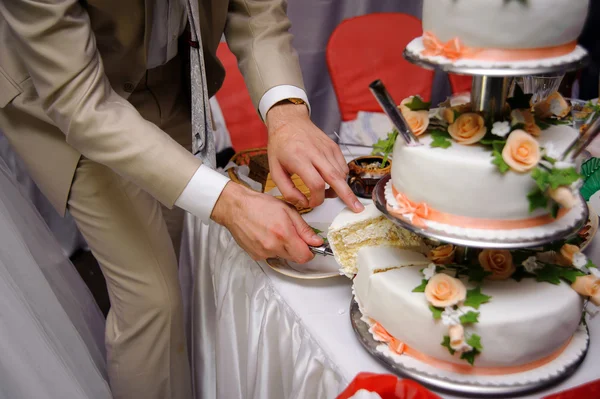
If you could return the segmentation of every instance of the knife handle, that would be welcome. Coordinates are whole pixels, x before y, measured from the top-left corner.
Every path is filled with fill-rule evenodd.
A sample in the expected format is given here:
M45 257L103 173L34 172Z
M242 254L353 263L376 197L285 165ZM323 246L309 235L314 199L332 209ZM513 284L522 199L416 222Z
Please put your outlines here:
M380 79L373 81L369 86L369 88L386 115L390 118L391 122L398 131L400 135L408 146L416 146L421 145L418 139L414 134L398 108L396 104Z

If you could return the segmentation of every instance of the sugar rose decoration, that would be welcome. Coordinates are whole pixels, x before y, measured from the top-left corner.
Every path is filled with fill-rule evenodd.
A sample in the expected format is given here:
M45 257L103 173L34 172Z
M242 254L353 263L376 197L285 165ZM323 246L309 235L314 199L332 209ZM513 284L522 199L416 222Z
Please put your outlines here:
M465 334L463 325L457 324L459 325L454 325L449 328L450 347L454 350L459 352L463 352L468 351L472 349L465 341Z
M429 125L429 111L427 110L413 111L405 105L413 100L413 95L403 100L398 108L399 108L404 118L408 124L412 131L416 136L420 136L425 132Z
M549 196L555 201L562 207L566 209L571 209L577 204L577 200L573 193L571 189L566 187L562 186L555 189L550 188L548 191Z
M455 305L465 300L466 296L466 288L460 280L442 273L440 273L433 276L428 282L424 291L427 301L432 305L436 307L443 308Z
M475 113L464 113L457 118L448 128L448 132L455 141L460 144L467 145L474 144L480 141L485 135L487 131L483 117Z
M571 286L576 292L583 296L589 297L591 302L596 306L600 306L600 280L596 277L592 275L587 275L585 276L578 276L575 281Z
M493 280L503 280L509 278L516 270L510 251L506 250L500 250L486 249L481 252L478 257L481 267L492 274L486 277Z
M415 136L420 136L425 132L429 125L429 112L425 110L421 111L413 111L409 110L407 111L403 111L402 113L405 119Z
M524 125L524 131L536 137L540 136L541 132L541 128L536 124L534 116L530 110L516 109L511 112L512 123L513 125L520 124Z
M536 139L529 134L522 130L514 130L509 136L502 152L502 157L503 159L513 171L522 173L529 171L537 166L541 158L541 153L539 145Z
M454 246L455 245L448 244L442 245L435 248L431 250L428 256L431 261L436 264L441 265L446 265L452 263L454 260L456 249Z
M558 264L562 266L572 266L573 262L574 255L580 252L580 248L578 246L571 244L564 244L561 248L558 255Z

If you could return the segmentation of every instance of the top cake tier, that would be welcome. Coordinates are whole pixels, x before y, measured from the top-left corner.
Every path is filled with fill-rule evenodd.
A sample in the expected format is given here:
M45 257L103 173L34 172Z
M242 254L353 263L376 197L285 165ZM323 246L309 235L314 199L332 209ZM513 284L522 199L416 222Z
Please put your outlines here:
M573 50L584 25L588 10L589 0L425 0L423 8L423 31L433 33L440 41L445 42L458 38L466 47L488 49L557 49L568 45Z
M551 72L565 69L569 70L581 67L580 63L586 58L587 52L576 43L583 28L588 12L589 0L424 0L423 9L423 36L415 39L406 47L406 54L411 61L439 66L443 66L451 72L462 72L451 68L520 68L527 74Z

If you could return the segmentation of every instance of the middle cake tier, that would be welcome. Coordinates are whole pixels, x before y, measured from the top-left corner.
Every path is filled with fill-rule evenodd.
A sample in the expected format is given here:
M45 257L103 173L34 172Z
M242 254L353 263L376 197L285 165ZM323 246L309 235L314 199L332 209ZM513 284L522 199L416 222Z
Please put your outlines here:
M551 209L543 206L533 210L531 193L535 191L538 183L531 173L521 173L511 170L501 172L494 160L494 153L487 147L479 144L463 145L454 142L447 148L431 146L436 138L427 133L418 138L423 145L415 147L407 147L400 138L395 142L391 178L395 196L405 198L411 207L416 208L425 204L434 221L445 224L463 227L495 229L494 223L503 221L516 222L503 225L509 228L515 228L539 226L552 222ZM561 154L578 136L578 132L567 126L558 125L545 129L537 140L541 150L552 148L553 153ZM517 148L516 151L528 151L528 148Z

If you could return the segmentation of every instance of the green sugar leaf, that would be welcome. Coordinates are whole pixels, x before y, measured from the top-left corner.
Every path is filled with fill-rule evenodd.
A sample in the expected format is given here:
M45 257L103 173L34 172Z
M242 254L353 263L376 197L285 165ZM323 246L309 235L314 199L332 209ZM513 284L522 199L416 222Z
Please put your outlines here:
M428 282L428 280L424 279L423 279L421 284L412 290L412 292L418 293L419 292L424 292Z
M434 307L433 305L430 305L429 308L432 313L434 319L436 320L441 319L441 316L444 310L443 308Z
M489 301L492 297L481 293L481 287L480 286L467 291L466 298L464 302L464 306L469 306L479 310L480 305Z
M479 335L475 334L471 334L467 340L466 339L466 343L474 349L480 352L484 349L483 348L480 341L481 341L481 337Z
M479 323L478 322L478 318L480 314L481 313L477 312L470 311L465 314L460 316L460 320L461 324Z
M439 148L449 148L452 144L451 137L448 132L441 129L433 129L429 132L433 140L430 144L430 147L434 148L438 147Z
M480 353L476 350L474 349L468 352L464 352L462 353L460 358L467 361L471 366L473 366L475 361L475 357Z
M510 169L509 165L505 162L502 156L502 153L498 151L494 150L493 149L492 155L494 158L491 162L498 167L499 172L503 174L509 171Z
M432 103L423 101L419 96L413 96L410 102L409 102L403 105L413 111L429 110L431 106L431 104Z
M450 337L445 335L441 344L442 346L447 348L450 354L453 356L456 351L450 346Z
M548 205L548 199L544 192L537 187L531 191L527 196L529 203L529 211L532 212L539 208L545 209Z
M562 169L554 168L549 172L548 182L551 188L555 189L561 186L568 186L575 182L581 178L581 176L574 167Z
M560 284L562 272L561 271L562 267L554 265L549 264L545 264L542 268L536 271L536 281L541 282L547 282L556 285Z

